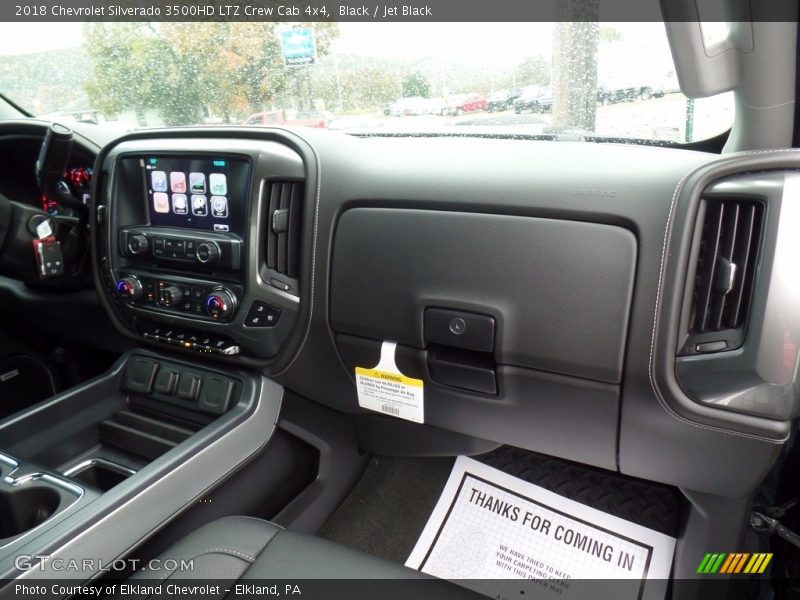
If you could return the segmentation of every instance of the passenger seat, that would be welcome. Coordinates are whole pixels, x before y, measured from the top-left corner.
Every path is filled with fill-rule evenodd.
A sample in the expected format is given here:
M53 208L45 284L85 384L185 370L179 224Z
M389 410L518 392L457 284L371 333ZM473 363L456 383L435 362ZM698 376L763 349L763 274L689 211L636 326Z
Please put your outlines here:
M315 536L289 531L267 521L249 517L226 517L203 526L175 544L158 557L160 564L172 566L170 559L178 562L193 560L193 570L174 570L170 572L147 570L139 571L129 580L133 585L140 579L165 583L179 579L242 580L295 580L299 583L305 579L425 579L434 585L414 588L414 597L457 598L481 598L477 594L443 580L435 580L424 574L395 563L360 552Z

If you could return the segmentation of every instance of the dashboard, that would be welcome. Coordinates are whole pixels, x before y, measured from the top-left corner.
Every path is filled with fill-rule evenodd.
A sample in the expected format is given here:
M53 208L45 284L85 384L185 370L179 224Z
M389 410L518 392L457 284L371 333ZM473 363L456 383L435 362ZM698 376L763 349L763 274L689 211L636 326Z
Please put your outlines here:
M392 455L468 453L503 443L704 493L738 497L749 493L769 472L799 413L797 376L800 341L800 283L793 271L800 207L796 202L800 153L783 151L724 156L671 148L504 139L367 137L298 129L213 128L142 131L114 139L97 153L91 185L93 278L101 304L117 329L136 343L202 361L261 371L297 394L351 416L363 450ZM385 341L397 343L395 361L402 374L424 381L424 424L412 423L359 406L354 369L375 367Z
M112 284L111 305L126 328L149 341L201 354L240 357L246 361L265 361L275 357L284 346L299 312L299 282L295 256L287 249L299 242L302 185L304 174L302 159L283 145L232 139L125 141L114 147L106 159L108 165L107 260L102 276Z

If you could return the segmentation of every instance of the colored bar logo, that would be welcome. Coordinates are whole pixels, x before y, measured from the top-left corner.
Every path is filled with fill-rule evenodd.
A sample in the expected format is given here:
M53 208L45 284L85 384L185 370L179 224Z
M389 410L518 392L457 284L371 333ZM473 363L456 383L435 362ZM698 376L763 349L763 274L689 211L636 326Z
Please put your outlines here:
M773 556L773 553L706 553L697 569L696 573L703 574L759 574L764 573Z

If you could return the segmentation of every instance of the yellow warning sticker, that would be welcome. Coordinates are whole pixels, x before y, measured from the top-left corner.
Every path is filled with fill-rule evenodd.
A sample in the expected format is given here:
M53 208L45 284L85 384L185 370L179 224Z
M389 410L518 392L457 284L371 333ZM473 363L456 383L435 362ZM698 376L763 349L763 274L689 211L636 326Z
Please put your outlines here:
M422 380L412 378L402 374L397 368L394 362L394 355L397 344L390 342L384 342L382 346L381 359L378 365L372 368L356 367L355 374L359 405L363 408L418 423L424 423L424 384Z

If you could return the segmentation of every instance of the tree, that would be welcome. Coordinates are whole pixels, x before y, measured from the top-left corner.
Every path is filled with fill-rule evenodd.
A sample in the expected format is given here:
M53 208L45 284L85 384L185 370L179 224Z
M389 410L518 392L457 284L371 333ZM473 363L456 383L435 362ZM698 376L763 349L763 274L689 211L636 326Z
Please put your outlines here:
M549 62L542 56L535 55L527 58L515 68L514 76L517 86L540 85L548 85L551 79Z
M403 97L418 97L429 98L431 93L431 87L427 78L419 72L416 71L406 74L402 82L402 93Z
M598 23L599 13L598 0L565 0L558 5L561 13L559 22L555 26L553 41L553 124L558 127L575 128L585 131L594 131L595 127L597 96L597 57L599 41L599 28Z
M147 23L90 23L85 26L86 48L95 65L85 87L92 102L106 112L155 109L168 125L196 124L206 115L220 116L226 121L262 110L289 88L298 94L302 84L308 89L309 69L315 67L285 67L278 33L280 27L314 27L318 56L324 56L338 33L337 23L281 24L270 22L197 22L193 23L162 23L157 26Z
M600 41L606 43L612 43L622 41L624 41L625 37L623 33L619 29L609 26L601 26L599 31Z

